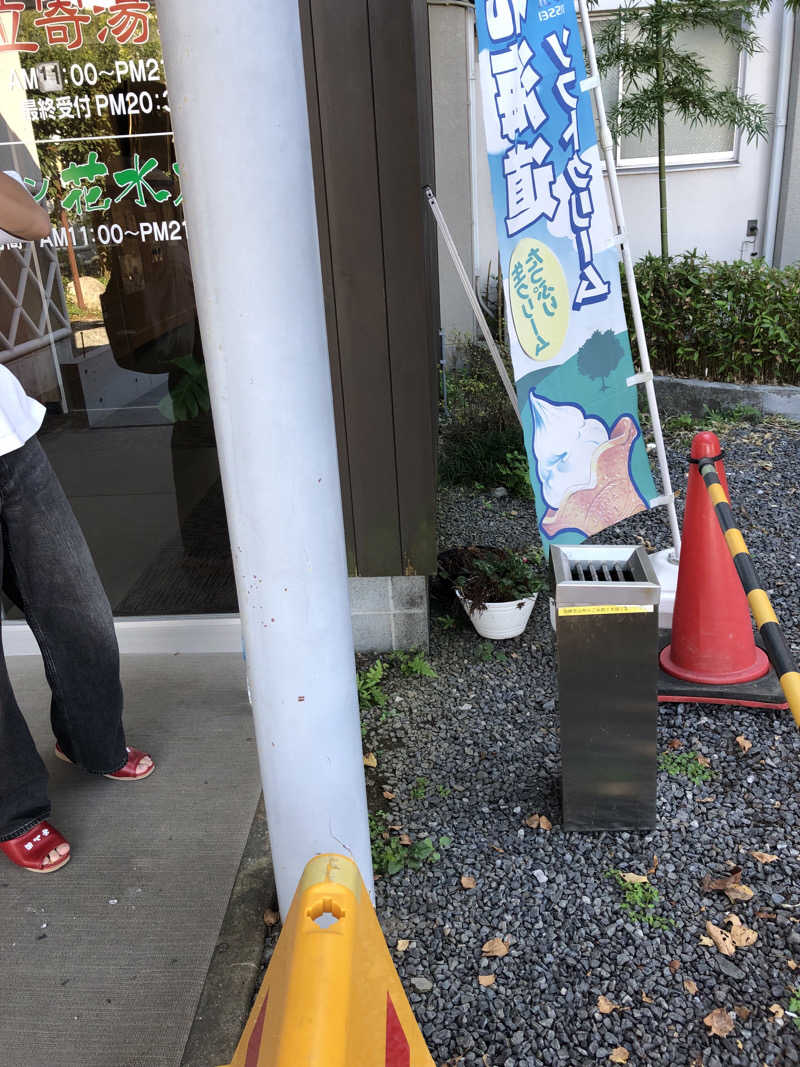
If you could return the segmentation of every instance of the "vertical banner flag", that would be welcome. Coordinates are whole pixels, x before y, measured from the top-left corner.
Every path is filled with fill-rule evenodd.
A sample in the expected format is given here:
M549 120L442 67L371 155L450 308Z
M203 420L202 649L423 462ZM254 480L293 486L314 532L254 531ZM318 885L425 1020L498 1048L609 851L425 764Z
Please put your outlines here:
M649 506L656 493L639 424L636 389L625 384L634 371L622 300L618 250L613 238L589 91L580 89L586 74L573 0L549 6L542 0L476 0L482 99L507 314L508 336L542 543L574 544Z

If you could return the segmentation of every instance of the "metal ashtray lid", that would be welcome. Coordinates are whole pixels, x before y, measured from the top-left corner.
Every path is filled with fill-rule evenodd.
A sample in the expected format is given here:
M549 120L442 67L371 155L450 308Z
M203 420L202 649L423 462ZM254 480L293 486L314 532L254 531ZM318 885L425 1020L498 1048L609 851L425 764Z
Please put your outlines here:
M655 605L659 603L661 588L649 557L641 546L592 545L588 546L551 546L551 558L555 582L555 594L556 606L632 605Z

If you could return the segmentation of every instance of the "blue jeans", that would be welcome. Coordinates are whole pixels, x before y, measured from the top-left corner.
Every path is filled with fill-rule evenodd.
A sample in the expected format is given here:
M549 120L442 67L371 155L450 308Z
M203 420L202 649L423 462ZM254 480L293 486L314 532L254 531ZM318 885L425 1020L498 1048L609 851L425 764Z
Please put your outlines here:
M113 773L125 764L127 757L122 720L122 693L119 671L119 655L110 606L79 525L48 460L35 437L20 448L0 457L0 562L3 592L23 611L39 645L52 694L51 723L56 740L68 758L95 774ZM50 814L47 773L13 693L0 640L0 841L26 832Z

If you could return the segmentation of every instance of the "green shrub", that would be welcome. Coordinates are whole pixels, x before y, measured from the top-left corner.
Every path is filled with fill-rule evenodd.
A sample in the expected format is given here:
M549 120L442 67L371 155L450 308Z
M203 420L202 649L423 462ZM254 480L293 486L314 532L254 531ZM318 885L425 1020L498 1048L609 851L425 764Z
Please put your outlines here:
M694 251L671 257L665 266L659 256L648 254L634 266L651 362L656 373L728 382L800 384L800 264L781 269L768 267L763 260L716 262ZM631 323L628 295L625 290L626 312Z
M440 445L439 476L443 484L473 484L477 482L489 486L501 484L507 485L505 472L513 462L508 457L521 451L524 456L521 428L485 342L466 340L461 346L464 356L463 366L448 373L448 416L440 419ZM500 351L512 381L513 373L507 349L501 345Z

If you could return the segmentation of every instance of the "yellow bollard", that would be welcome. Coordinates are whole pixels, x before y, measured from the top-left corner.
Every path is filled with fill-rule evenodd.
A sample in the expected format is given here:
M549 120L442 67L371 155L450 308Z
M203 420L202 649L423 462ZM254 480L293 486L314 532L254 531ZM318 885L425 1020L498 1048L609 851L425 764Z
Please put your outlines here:
M252 1011L230 1067L434 1067L390 955L376 915L356 865L344 856L328 854L315 857L306 867Z

